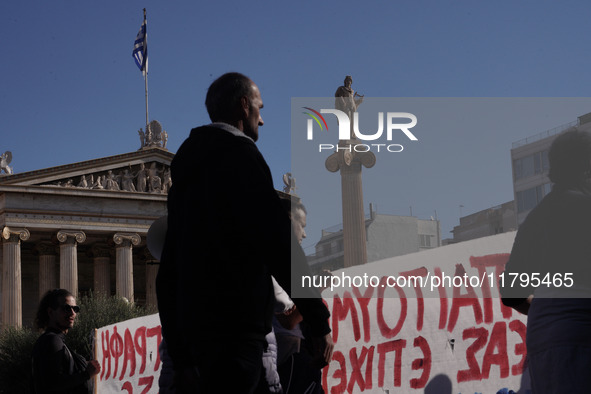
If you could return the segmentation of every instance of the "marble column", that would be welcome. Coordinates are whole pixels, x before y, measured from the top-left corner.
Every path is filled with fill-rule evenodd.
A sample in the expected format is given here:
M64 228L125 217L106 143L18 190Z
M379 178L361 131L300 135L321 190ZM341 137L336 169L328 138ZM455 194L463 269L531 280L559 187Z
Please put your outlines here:
M92 246L91 252L93 257L94 267L94 292L95 294L109 297L111 295L110 278L110 273L111 249L106 245L97 244Z
M354 148L360 140L352 139L350 140L341 140L336 152L327 158L325 165L329 171L336 172L340 170L341 176L342 209L343 219L344 268L367 263L366 234L363 200L362 175L362 165L369 169L375 165L376 157L372 152L357 152Z
M35 247L39 255L39 300L43 297L47 291L58 288L56 258L56 245L50 242L40 242Z
M60 266L59 285L60 287L69 291L76 297L78 292L78 275L77 252L77 243L83 243L86 239L86 234L81 231L62 231L57 232L57 237L60 243Z
M30 234L28 230L23 228L14 228L4 227L2 231L3 247L2 294L2 326L7 327L22 327L22 284L21 255L20 242L30 239Z
M156 286L156 277L158 272L159 266L159 262L150 252L146 247L143 252L146 262L146 305L148 306L157 307Z
M130 302L134 302L133 269L133 261L132 248L140 243L141 239L139 235L134 233L117 233L112 237L116 245L116 294L121 297L125 297Z

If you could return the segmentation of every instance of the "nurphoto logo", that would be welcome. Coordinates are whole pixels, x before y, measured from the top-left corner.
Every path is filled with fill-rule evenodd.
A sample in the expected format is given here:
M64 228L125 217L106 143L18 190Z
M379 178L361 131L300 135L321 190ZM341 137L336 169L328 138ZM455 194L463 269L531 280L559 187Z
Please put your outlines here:
M321 131L328 130L328 126L326 120L321 114L332 114L336 116L338 121L338 136L340 141L348 141L354 139L362 141L375 141L383 137L385 124L386 140L389 142L393 140L395 133L401 131L410 141L418 141L418 138L409 130L417 125L417 118L414 114L406 112L378 112L378 130L372 134L370 133L362 133L359 129L359 112L352 112L353 121L351 126L350 116L346 113L337 109L321 109L318 111L309 107L302 107L308 111L302 112L310 117L307 121L307 140L314 140L314 123L317 124ZM364 144L356 144L350 145L319 144L319 151L336 149L339 150L354 150L358 152L366 152L372 150L380 152L380 148L383 148L389 152L401 152L404 147L400 144L389 144L381 143Z

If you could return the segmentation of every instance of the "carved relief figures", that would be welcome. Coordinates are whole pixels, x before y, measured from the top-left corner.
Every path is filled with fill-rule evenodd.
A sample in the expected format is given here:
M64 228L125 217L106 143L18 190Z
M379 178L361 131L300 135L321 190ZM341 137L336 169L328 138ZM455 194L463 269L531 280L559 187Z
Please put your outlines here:
M168 193L172 184L171 172L170 168L168 168L164 171L163 176L162 192L164 193Z
M138 172L137 173L137 186L136 190L140 192L144 192L146 191L147 181L147 171L145 167L144 163L140 163L140 168Z
M118 183L115 177L112 172L112 170L109 170L108 173L105 178L103 183L103 187L108 190L120 190L119 184Z
M149 171L149 192L153 193L157 193L161 192L162 181L158 174L159 173L156 167L156 163L154 162L151 167Z
M125 191L135 192L136 190L133 181L135 177L135 175L130 173L128 169L125 169L122 175L120 175L121 179L121 189Z
M166 165L162 165L161 170L157 166L157 162L152 162L148 170L144 162L140 162L137 167L137 172L133 172L131 164L129 164L129 168L125 168L121 170L109 170L105 173L91 174L81 175L77 184L73 179L68 179L60 180L50 185L56 186L74 188L131 192L168 193L172 184L170 168Z

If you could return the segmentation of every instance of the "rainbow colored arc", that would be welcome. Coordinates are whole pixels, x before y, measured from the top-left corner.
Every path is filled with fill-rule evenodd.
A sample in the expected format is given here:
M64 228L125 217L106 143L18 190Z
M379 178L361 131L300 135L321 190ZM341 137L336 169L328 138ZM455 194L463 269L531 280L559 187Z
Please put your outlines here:
M308 107L302 107L314 113L313 114L308 112L302 112L307 115L308 115L313 118L323 131L323 127L322 124L319 119L321 119L325 126L327 131L328 131L328 127L326 122L324 118L320 113L313 109Z

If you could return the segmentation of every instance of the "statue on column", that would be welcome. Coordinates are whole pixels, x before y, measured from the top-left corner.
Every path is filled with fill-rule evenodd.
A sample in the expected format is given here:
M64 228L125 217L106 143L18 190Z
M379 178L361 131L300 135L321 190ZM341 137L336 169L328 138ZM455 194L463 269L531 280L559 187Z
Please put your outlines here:
M351 86L353 81L351 76L347 75L344 81L344 85L338 88L335 93L335 109L339 110L346 113L349 117L351 124L353 121L352 113L356 112L358 107L363 101L363 95L360 95L353 90ZM360 97L359 99L355 99L355 97Z
M13 173L13 169L9 165L12 160L12 155L11 151L6 151L4 154L0 155L0 174L3 170L5 172L4 173L9 175Z
M339 87L335 94L335 108L346 113L349 118L351 127L348 138L338 141L339 149L326 159L325 166L330 172L340 172L341 178L343 222L344 267L348 267L367 263L367 257L365 223L363 204L362 167L370 168L374 166L376 161L375 155L369 151L358 151L353 148L361 141L354 136L353 131L354 120L353 115L363 100L363 96L359 95L351 88L352 82L352 76L346 76L343 86Z

